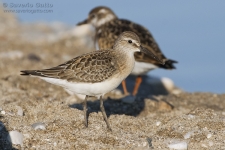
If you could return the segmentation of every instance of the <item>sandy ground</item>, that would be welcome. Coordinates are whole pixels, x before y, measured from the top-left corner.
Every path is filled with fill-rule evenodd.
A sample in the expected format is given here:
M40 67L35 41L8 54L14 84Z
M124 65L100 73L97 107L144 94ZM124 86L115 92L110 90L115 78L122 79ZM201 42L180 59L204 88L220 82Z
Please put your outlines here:
M183 149L203 149L220 150L225 149L225 94L220 95L211 93L191 93L183 92L175 87L170 91L160 84L149 84L149 77L145 77L139 93L134 102L125 102L119 89L106 95L104 103L108 118L112 128L112 132L108 131L99 108L99 101L94 98L88 101L89 123L87 129L83 123L82 101L74 96L71 96L61 88L45 82L37 78L25 77L20 76L20 70L29 69L39 69L51 67L64 62L78 55L92 50L90 46L85 45L82 39L70 34L71 28L61 23L47 24L43 23L29 24L20 24L14 15L8 14L0 14L0 73L0 149L109 149ZM128 80L128 87L131 92L132 89L134 77L130 76ZM18 131L17 139L12 139L12 131ZM37 130L35 130L35 123L41 124Z

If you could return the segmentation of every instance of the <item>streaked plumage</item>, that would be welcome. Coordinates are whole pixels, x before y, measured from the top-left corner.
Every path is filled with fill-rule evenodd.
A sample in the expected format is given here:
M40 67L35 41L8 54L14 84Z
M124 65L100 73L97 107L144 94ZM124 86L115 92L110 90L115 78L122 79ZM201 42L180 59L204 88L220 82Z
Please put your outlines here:
M49 69L39 70L23 70L21 75L30 75L39 77L44 80L51 83L62 87L74 93L86 95L84 104L85 124L87 127L86 108L86 101L89 96L96 96L100 98L101 109L108 128L111 129L107 120L104 109L103 104L102 97L105 93L109 92L117 87L130 73L133 69L135 61L134 57L134 53L141 50L156 58L159 62L163 62L147 51L140 45L140 41L138 37L135 33L131 32L123 32L119 37L114 44L113 49L109 49L100 51L95 51L79 56L60 65Z
M105 50L107 51L103 51L97 52L95 51L88 54L79 56L71 60L56 67L50 68L50 69L31 71L35 74L32 75L36 75L38 76L51 78L64 79L70 82L77 82L92 83L101 82L112 77L113 75L118 73L118 70L115 69L119 66L116 62L117 53L114 51Z

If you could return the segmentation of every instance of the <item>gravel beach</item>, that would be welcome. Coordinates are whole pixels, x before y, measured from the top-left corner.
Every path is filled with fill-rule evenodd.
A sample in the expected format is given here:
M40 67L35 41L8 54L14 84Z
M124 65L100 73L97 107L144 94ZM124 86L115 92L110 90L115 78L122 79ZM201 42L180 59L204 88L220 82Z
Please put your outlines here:
M175 149L206 150L225 149L225 94L203 93L188 93L173 85L169 88L158 81L156 83L154 77L145 77L138 96L132 101L126 101L120 87L104 96L104 104L108 118L112 128L112 132L108 131L99 108L99 100L93 98L88 101L88 108L89 116L88 129L84 126L83 121L82 100L74 95L70 95L60 87L45 82L37 78L27 77L20 76L20 70L29 69L40 69L52 67L60 64L74 57L93 50L93 44L87 45L84 38L79 38L73 34L74 28L59 22L50 24L39 22L32 24L23 24L12 14L5 14L0 10L0 73L0 149L88 149ZM134 83L134 77L130 76L127 81L129 91L131 91Z

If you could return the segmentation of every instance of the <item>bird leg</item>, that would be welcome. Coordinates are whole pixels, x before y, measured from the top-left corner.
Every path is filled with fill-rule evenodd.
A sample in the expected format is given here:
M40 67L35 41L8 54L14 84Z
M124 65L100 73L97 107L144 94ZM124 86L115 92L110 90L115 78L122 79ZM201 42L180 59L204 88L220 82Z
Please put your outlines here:
M103 102L102 96L100 96L100 108L104 119L107 125L107 127L111 132L112 130L109 123L108 122L108 121L105 111L104 107Z
M83 103L84 119L84 124L87 128L88 127L88 123L87 114L87 102L88 96L87 94Z
M135 85L132 95L135 96L136 96L137 93L139 88L142 81L142 77L141 76L137 76L136 79Z
M123 80L122 83L122 85L125 97L126 96L130 94L128 93L125 80Z

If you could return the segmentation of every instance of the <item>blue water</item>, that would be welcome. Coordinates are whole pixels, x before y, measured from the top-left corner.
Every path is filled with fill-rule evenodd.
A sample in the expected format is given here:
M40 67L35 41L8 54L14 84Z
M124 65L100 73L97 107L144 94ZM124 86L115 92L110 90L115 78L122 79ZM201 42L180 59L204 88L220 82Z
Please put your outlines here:
M22 0L18 1L14 0L4 0L3 3L7 3L10 8L10 3L19 4L31 4L35 7L36 3L49 4L53 4L53 8L46 8L53 10L53 13L39 13L35 14L25 13L18 13L17 15L22 22L29 22L44 21L48 22L59 21L72 25L74 25L78 22L83 20L87 15L90 9L96 6L103 5L112 8L117 15L121 18L125 18L134 21L143 25L150 30L160 46L165 55L169 58L179 61L176 70L169 71L160 69L150 72L150 74L157 76L168 77L174 80L175 84L185 90L191 92L203 91L208 92L225 93L225 81L224 77L225 73L225 11L225 1L199 0L180 1L176 0L170 1L152 1L148 0L136 1L110 1L96 0L88 1L86 0L81 2L72 0L63 1L47 0Z

